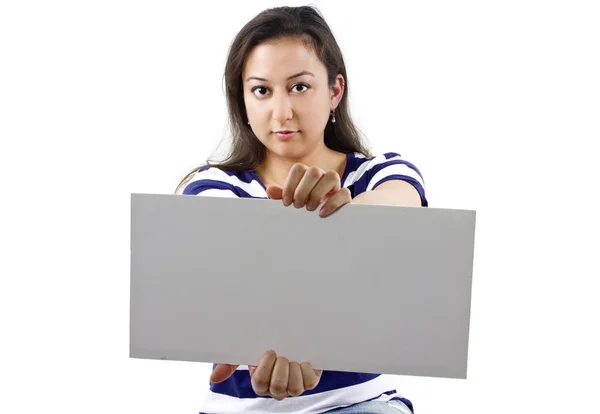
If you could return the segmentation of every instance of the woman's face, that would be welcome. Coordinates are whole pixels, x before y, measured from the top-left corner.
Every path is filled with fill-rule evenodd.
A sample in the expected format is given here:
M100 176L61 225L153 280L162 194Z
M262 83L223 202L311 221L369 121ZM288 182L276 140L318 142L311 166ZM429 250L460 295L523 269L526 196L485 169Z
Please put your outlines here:
M319 60L310 47L306 47L301 40L287 38L280 40L263 43L255 47L247 57L243 73L244 99L249 122L254 134L265 146L268 152L284 158L300 158L323 146L324 138L324 130L329 120L331 111L336 108L343 94L344 80L342 75L338 75L333 87L329 88L326 68ZM292 133L282 134L284 130Z

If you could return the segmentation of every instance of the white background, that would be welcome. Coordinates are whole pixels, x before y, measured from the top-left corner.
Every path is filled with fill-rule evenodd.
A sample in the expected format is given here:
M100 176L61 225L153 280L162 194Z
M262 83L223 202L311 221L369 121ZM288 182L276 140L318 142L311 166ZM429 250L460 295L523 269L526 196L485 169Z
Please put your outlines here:
M345 53L353 112L375 153L397 151L417 165L424 174L431 206L478 210L468 380L398 377L399 390L413 401L418 414L598 412L598 335L599 179L597 147L600 131L600 15L594 1L388 2L317 1ZM211 155L226 131L222 74L228 46L240 27L263 8L282 4L270 2L120 1L2 1L0 8L0 175L3 197L1 204L0 367L0 412L123 413L196 413L208 381L209 365L129 359L129 201L131 192L172 193L180 178Z

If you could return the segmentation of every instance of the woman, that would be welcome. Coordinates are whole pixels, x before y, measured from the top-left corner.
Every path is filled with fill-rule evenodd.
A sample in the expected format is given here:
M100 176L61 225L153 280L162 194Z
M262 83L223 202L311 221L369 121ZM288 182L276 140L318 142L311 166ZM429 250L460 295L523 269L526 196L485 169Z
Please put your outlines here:
M230 155L224 162L205 166L193 171L181 182L176 193L189 195L246 197L282 200L283 205L316 211L325 218L347 203L427 206L421 173L396 152L373 157L364 147L349 114L348 103L348 82L342 54L327 24L317 10L311 7L281 7L264 11L244 26L231 45L225 71L226 93L233 141ZM209 394L202 412L211 413L324 413L385 413L412 412L412 403L396 392L383 375L314 370L309 362L291 361L269 349L260 359L257 366L242 367L217 363L213 369Z

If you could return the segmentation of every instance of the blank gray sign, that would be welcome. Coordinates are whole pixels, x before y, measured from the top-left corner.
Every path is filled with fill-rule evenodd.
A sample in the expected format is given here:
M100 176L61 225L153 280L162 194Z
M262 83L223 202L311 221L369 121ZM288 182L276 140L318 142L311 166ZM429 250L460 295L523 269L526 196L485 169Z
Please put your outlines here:
M322 218L315 212L283 206L282 202L273 200L146 194L131 194L131 256L130 357L143 358L256 365L265 351L271 349L293 361L310 361L316 369L372 373L455 378L466 378L475 228L475 211L466 210L348 204L329 217Z

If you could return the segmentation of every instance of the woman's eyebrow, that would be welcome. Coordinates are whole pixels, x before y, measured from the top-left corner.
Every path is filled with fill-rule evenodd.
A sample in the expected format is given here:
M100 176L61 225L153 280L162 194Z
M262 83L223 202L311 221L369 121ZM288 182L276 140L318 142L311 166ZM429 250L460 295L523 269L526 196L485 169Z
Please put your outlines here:
M312 76L314 77L313 73L307 70L305 70L289 77L286 79L289 80L298 77L306 75ZM246 81L255 80L266 82L268 81L267 79L254 76L251 76L246 79Z
M307 70L300 72L287 78L288 80L305 75L309 75L314 77L314 74L311 72Z

